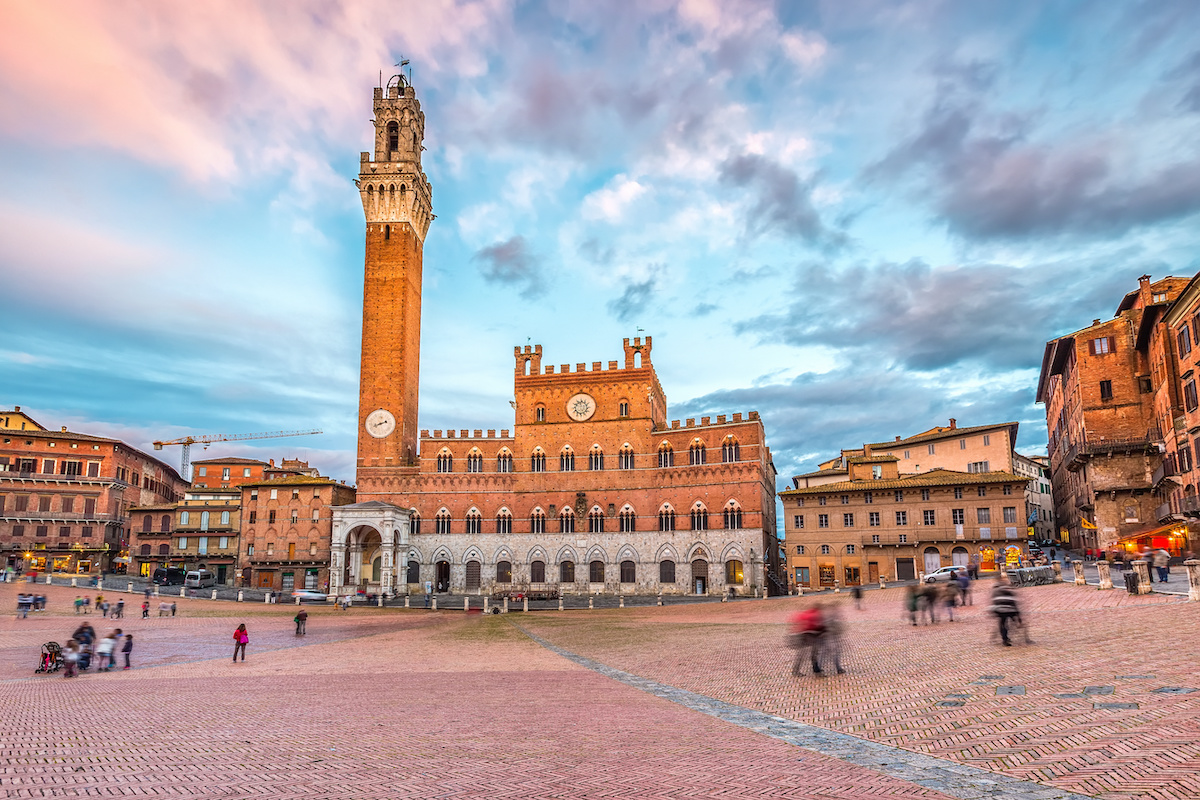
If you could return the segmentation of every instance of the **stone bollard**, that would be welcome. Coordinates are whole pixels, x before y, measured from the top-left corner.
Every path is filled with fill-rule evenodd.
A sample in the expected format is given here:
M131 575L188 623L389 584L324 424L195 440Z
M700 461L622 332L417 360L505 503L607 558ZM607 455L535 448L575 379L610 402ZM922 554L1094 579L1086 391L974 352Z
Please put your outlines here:
M153 596L158 597L160 593L160 588L156 584L153 588Z
M1099 576L1099 588L1103 590L1113 588L1111 577L1110 565L1107 560L1101 560L1096 563Z
M463 608L464 611L468 611L470 610L469 603L469 597L464 597L464 601Z
M182 598L186 597L186 588L181 588L180 590L179 597Z
M265 592L263 600L265 604L269 604L270 602L270 594Z
M382 592L377 596L377 607L384 607L384 596Z
M217 589L213 589L211 594L211 598L212 600L216 600L218 596L218 591Z
M71 584L69 584L73 587L77 587L77 578L72 577L74 578L71 578Z
M1062 562L1057 560L1051 563L1052 568L1055 575L1055 582L1062 582Z
M241 590L239 590L237 596L237 602L243 602L244 600L244 592Z
M663 603L663 596L661 592L660 592L657 597L657 605L662 607Z
M802 584L797 584L796 594L798 597L802 597L804 592L804 588Z
M835 578L834 585L834 593L840 593L840 581L836 579Z
M1188 572L1189 584L1189 601L1200 602L1200 560L1190 559L1183 563Z
M1074 572L1074 583L1077 585L1085 585L1085 580L1083 568L1083 562L1079 560L1072 561L1072 565Z
M558 609L559 611L563 611L564 609L562 596L560 595L558 599Z
M509 609L508 607L509 603L509 599L506 595L503 599L502 609L502 613L508 613Z
M887 581L886 577L881 575L878 580L878 584L880 589L887 589Z
M1133 566L1135 571L1138 576L1138 594L1148 594L1152 592L1152 586L1149 569L1149 562L1140 559L1133 562Z
M588 608L593 610L594 606L594 598L593 596L589 596Z
M131 582L127 584L127 592L129 593L133 593L133 585Z
M432 599L432 605L431 607L433 611L437 611L437 598L435 594Z
M485 596L483 600L483 612L485 616L489 613L489 597Z
M97 581L95 589L99 590L104 590L103 581Z
M295 599L295 605L299 606L301 603L301 599L298 595Z
M408 609L409 607L410 609L410 599L408 595L407 594L404 598L404 608Z
M48 586L52 584L52 576L48 574L47 574L45 578L45 582Z
M619 608L624 608L625 606L624 600L624 596L620 596L619 599Z
M528 612L528 598L527 596L523 598L523 606L522 608L523 612Z

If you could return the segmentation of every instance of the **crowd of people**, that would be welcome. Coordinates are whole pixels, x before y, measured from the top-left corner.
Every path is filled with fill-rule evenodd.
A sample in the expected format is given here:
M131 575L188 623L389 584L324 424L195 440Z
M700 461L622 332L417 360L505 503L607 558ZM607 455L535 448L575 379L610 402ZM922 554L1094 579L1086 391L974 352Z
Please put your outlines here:
M95 660L97 672L106 672L116 668L118 647L124 658L124 669L131 669L131 655L133 648L133 634L125 634L120 628L116 629L97 641L95 629L89 623L85 622L75 630L72 636L61 649L61 655L63 662L63 673L66 678L76 677L80 669L87 670Z

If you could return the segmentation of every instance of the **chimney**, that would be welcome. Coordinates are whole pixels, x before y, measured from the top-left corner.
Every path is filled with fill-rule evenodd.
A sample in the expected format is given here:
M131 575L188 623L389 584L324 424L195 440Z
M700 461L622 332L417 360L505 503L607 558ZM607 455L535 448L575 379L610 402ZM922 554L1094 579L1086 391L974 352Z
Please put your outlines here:
M61 432L67 432L67 426L62 426L61 428Z
M895 441L898 442L900 442L902 437L900 435L896 435L895 437Z
M950 418L949 421L949 426L951 430L957 429L956 428L956 419L954 418Z
M14 411L16 412L20 412L21 408L19 405L14 407Z
M273 468L275 467L275 463L273 458L272 458L270 459L269 460L269 466Z

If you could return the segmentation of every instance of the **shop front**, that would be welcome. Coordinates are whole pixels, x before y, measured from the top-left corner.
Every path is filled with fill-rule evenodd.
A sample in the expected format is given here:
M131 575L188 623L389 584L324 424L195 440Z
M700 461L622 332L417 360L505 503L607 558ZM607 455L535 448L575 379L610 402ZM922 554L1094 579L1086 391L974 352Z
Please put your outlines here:
M1117 541L1113 551L1120 551L1125 560L1133 560L1147 550L1165 550L1174 558L1183 558L1194 549L1191 543L1192 539L1188 526L1184 522L1168 525L1130 535Z

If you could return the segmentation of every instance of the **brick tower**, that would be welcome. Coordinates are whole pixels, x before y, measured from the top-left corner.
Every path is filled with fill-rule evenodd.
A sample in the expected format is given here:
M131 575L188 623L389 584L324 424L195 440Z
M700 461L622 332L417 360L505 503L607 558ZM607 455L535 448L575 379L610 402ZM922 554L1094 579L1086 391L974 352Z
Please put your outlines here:
M402 74L391 78L387 87L374 89L375 154L362 152L358 184L362 200L366 226L362 340L357 461L360 491L386 476L386 468L409 467L416 464L421 297L424 239L432 219L431 187L420 165L425 119L414 90Z

